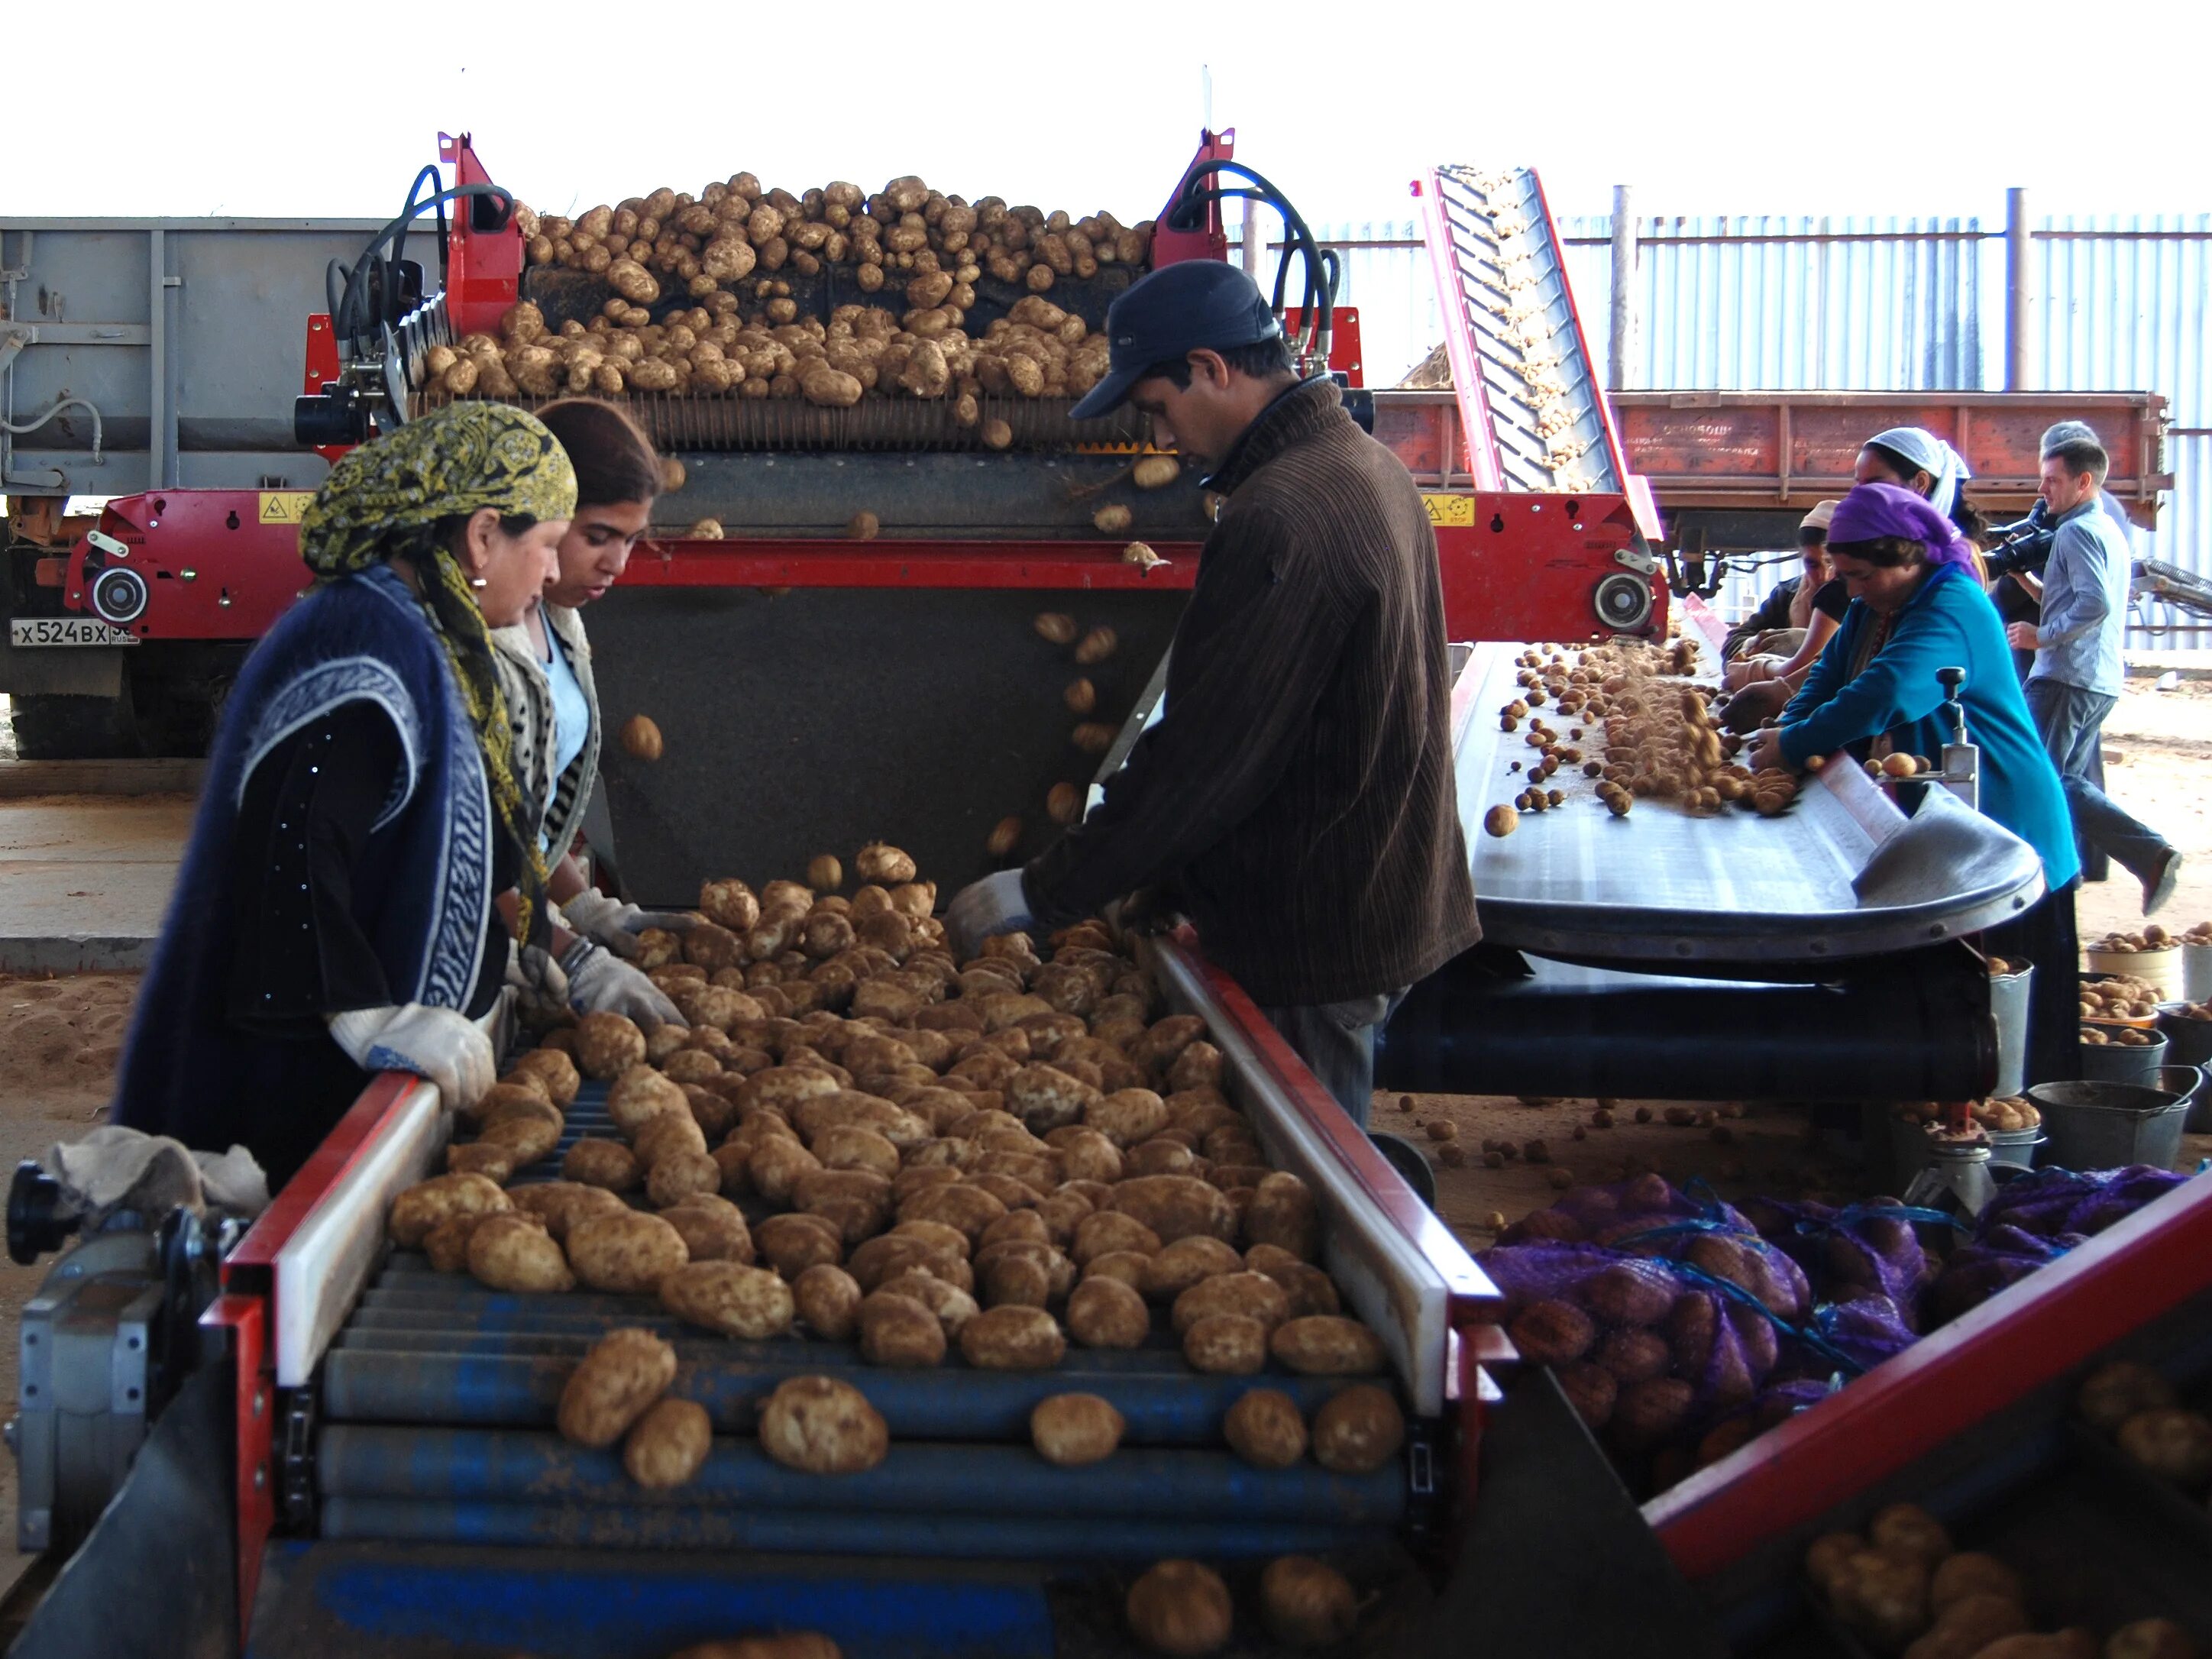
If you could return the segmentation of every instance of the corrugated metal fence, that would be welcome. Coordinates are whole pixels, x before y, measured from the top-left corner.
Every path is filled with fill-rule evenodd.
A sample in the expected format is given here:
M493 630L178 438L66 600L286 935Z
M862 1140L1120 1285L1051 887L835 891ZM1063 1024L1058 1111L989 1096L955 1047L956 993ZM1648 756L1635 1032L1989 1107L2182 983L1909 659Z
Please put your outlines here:
M1640 219L1633 386L1672 389L2000 389L2004 381L2005 258L2002 219L1729 217ZM2166 396L2172 425L2167 459L2177 482L2156 532L2136 532L2136 554L2212 575L2212 214L2039 220L2033 228L2028 388L2045 390L2151 390ZM1360 307L1367 383L1392 386L1441 338L1436 295L1416 221L1383 220L1316 226L1317 237L1343 251L1346 302ZM1603 374L1610 295L1609 216L1561 221L1574 292ZM2203 621L2156 606L2131 639L2135 646L2212 644L2212 635L2179 631Z

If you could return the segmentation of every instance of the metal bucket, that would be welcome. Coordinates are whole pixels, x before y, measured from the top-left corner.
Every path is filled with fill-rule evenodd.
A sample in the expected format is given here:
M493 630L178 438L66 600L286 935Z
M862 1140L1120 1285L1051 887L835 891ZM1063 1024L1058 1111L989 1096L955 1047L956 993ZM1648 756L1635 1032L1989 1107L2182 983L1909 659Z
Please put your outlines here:
M2212 945L2184 944L2182 947L2182 997L2192 1002L2212 1001Z
M2179 1064L2162 1066L2153 1086L2181 1096L2189 1108L2185 1126L2188 1133L2212 1133L2212 1087L2208 1087L2208 1073L2202 1064Z
M2156 1073L2166 1064L2170 1043L2162 1035L2151 1043L2139 1046L2082 1044L2078 1050L2082 1076L2086 1081L2135 1084L2148 1086L2154 1085Z
M2170 1170L2179 1157L2181 1136L2189 1109L2187 1100L2167 1091L2126 1083L2087 1081L2044 1084L2030 1087L2027 1096L2041 1111L2051 1143L2050 1164L2076 1171L2100 1170L2143 1164Z
M2024 1072L2031 987L2034 970L2032 965L2019 973L1990 977L1990 1008L1996 1028L1997 1058L1996 1082L1989 1093L1998 1097L2018 1097L2024 1086Z
M2084 953L2091 974L2130 977L2152 986L2160 1000L2169 1000L2183 995L2182 946L2171 945L2161 949L2140 951L2102 951L2092 948Z
M2048 1137L2041 1127L2014 1131L1987 1131L1993 1164L2011 1166L2024 1170L2033 1168L2035 1158L2035 1149L2046 1143Z
M1934 1161L1934 1148L1939 1145L1919 1124L1904 1120L1891 1113L1887 1116L1893 1190L1901 1192L1918 1172ZM2040 1127L2015 1131L1986 1131L1992 1164L2027 1170L2033 1167L2036 1148L2046 1143L2047 1137Z
M2200 1066L2212 1061L2212 1021L2187 1018L2179 1012L2188 1004L2178 1003L2161 1004L2155 1029L2168 1038L2170 1064Z

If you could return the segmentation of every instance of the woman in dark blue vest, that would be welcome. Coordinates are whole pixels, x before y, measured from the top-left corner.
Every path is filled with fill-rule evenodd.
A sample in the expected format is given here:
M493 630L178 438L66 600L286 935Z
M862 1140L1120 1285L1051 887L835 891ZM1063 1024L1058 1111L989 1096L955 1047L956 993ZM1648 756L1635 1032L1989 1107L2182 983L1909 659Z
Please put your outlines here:
M471 402L447 407L353 451L337 464L303 516L300 547L316 585L254 648L228 700L183 868L124 1055L112 1121L215 1151L241 1144L264 1165L273 1193L298 1170L377 1070L408 1070L437 1083L449 1108L471 1105L494 1078L494 1055L480 1021L495 1004L509 958L509 933L495 896L516 891L520 936L544 938L546 869L537 842L538 804L524 802L510 765L512 737L492 660L488 629L516 622L544 587L577 497L571 462L545 426L521 410Z

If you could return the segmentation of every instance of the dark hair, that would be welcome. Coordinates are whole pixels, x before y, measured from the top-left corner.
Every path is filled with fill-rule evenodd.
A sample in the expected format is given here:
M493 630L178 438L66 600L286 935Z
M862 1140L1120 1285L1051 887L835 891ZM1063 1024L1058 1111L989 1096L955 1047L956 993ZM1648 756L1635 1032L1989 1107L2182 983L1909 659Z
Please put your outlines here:
M629 415L611 404L596 398L578 397L556 400L535 412L568 454L578 480L578 507L603 507L633 501L649 504L661 490L665 480L661 461L649 439Z
M2087 440L2075 440L2045 450L2041 459L2062 461L2073 476L2093 475L2100 485L2109 471L2109 456L2101 444Z
M1828 534L1825 528L1815 526L1800 526L1797 535L1798 544L1801 549L1808 550L1826 547Z
M1294 366L1287 341L1279 334L1263 340L1243 345L1223 348L1192 348L1215 349L1230 369L1256 379L1292 373ZM1192 370L1187 356L1163 361L1148 367L1139 379L1167 378L1180 390L1188 390L1192 382Z
M1925 561L1928 550L1923 542L1893 535L1864 539L1828 544L1827 550L1831 556L1842 556L1881 568L1895 568Z
M1967 500L1963 486L1954 489L1953 502L1948 516L1961 534L1978 544L1986 539L1989 526L1985 516ZM1880 458L1906 488L1913 488L1912 480L1929 470L1887 445L1869 441L1861 447Z

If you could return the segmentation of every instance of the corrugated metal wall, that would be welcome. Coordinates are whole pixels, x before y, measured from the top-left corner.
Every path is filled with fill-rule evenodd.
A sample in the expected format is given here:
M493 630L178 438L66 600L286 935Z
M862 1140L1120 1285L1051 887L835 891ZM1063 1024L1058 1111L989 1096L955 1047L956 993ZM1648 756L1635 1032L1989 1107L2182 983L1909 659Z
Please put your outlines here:
M2001 219L1728 217L1640 220L1634 372L1629 380L1638 387L1698 389L2000 389L2004 382L2005 254ZM2034 227L2029 386L2051 390L2150 390L2167 397L2172 428L2166 460L2177 480L2155 532L2135 532L2136 554L2212 575L2212 214L2044 220ZM1360 306L1368 384L1392 386L1441 338L1433 286L1414 221L1319 226L1320 238L1343 248L1347 301ZM1562 220L1571 279L1591 348L1605 370L1610 297L1610 217ZM2183 631L2203 622L2161 605L2142 610L2133 646L2212 647L2212 635Z

